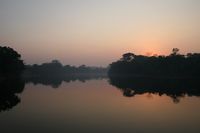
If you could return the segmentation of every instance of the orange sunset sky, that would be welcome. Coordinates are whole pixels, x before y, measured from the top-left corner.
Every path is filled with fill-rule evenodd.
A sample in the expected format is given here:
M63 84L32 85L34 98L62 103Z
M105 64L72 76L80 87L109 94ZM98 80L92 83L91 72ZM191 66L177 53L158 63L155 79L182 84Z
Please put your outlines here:
M112 62L120 58L123 53L128 52L132 52L136 54L161 54L166 55L170 53L172 48L176 47L180 49L182 54L189 52L200 52L200 0L0 0L0 46L9 46L17 50L22 55L22 59L28 64L47 62L53 59L58 59L64 64L79 65L83 64L97 66L106 66Z

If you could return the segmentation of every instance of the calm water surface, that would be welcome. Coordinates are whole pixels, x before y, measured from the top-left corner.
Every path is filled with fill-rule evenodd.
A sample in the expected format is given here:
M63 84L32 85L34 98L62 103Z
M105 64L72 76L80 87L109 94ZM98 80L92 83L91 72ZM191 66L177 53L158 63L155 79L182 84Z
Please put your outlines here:
M114 86L109 84L108 79L94 79L83 82L79 81L67 82L63 82L58 86L45 85L41 84L26 83L22 93L17 94L20 100L16 105L0 112L0 133L45 133L43 132L52 133L67 133L65 132L80 133L96 132L103 133L111 132L120 133L150 133L160 132L165 133L175 133L179 132L188 133L200 133L200 98L196 96L186 96L179 98L179 102L175 102L173 98L164 94L161 96L155 93L145 93L139 94L129 97L124 96L122 90Z

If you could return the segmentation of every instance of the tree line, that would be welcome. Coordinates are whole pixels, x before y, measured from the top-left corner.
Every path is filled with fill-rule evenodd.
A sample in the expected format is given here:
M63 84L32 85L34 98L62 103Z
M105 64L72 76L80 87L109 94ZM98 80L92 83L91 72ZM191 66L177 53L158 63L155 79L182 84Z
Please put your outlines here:
M18 74L22 72L27 76L29 75L42 76L51 76L66 75L89 74L106 74L108 70L109 77L110 76L167 76L188 76L192 77L200 75L200 53L189 53L185 55L179 53L179 48L174 48L171 54L167 56L159 55L150 56L138 55L131 53L127 53L123 54L122 58L117 61L110 64L109 68L97 67L91 67L83 65L76 67L77 66L65 65L61 64L58 60L54 60L51 62L45 63L38 65L39 64L29 65L25 65L22 59L20 54L13 49L9 47L0 47L0 75L2 78L2 75Z
M92 67L84 65L78 66L79 67L68 65L64 65L57 60L54 60L48 63L45 63L38 65L39 64L29 65L26 66L25 75L40 76L65 76L80 75L91 74L95 75L100 74L106 74L107 72L107 68L99 67Z
M176 76L174 77L180 76L178 77L184 76L188 76L192 77L200 75L200 54L198 53L189 53L185 55L179 53L179 49L177 48L173 48L172 52L170 55L166 56L160 55L148 56L140 55L136 55L133 53L127 53L123 54L122 58L115 62L111 63L109 67L110 67L109 72L108 71L109 76Z
M0 45L0 77L8 75L15 75L23 73L24 76L48 76L64 76L69 75L67 76L74 75L78 75L83 74L81 75L87 74L91 74L95 75L100 74L104 74L104 76L107 72L107 68L101 67L92 67L84 65L78 66L79 67L68 65L64 65L57 60L54 60L50 62L39 64L29 65L25 65L22 59L21 60L21 55L16 51L13 49L9 47L1 47Z
M83 82L86 80L89 80L95 78L97 79L105 77L105 73L107 73L107 68L99 67L91 67L83 65L76 67L77 66L65 65L61 64L58 60L53 60L52 62L40 64L40 65L36 64L32 65L25 65L25 64L21 58L21 56L18 52L13 49L9 47L4 47L0 46L0 112L2 111L6 111L12 108L17 105L20 101L20 97L17 95L23 92L25 85L25 83L32 82L35 84L39 84L38 83L46 85L50 85L55 88L59 87L63 81L68 82L72 81L79 80Z

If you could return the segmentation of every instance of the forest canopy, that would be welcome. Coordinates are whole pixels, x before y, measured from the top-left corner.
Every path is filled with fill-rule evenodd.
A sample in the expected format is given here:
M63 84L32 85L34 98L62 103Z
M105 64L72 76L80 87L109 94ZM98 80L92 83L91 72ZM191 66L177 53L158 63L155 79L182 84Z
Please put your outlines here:
M21 61L21 55L13 49L9 47L1 47L0 45L0 74L4 75L7 74L16 74L22 72L24 69L24 64L22 59Z
M173 48L172 52L169 56L157 55L151 56L137 55L133 53L126 53L122 55L122 58L117 61L110 64L109 75L110 76L199 76L200 74L200 54L198 53L189 53L185 55L179 53L179 49L177 48Z

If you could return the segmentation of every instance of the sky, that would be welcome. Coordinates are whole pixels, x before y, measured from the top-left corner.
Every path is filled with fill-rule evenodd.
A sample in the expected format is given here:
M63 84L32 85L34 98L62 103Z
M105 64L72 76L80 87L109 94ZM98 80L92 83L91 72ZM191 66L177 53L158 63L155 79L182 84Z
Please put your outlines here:
M180 49L180 52L184 54L190 52L200 52L200 0L0 0L0 46L8 46L13 48L21 54L26 64L31 64L49 62L54 59L58 59L64 64L79 65L84 64L94 66L106 66L120 58L122 54L129 52L146 55L157 54L166 55L170 54L171 50L176 47Z

